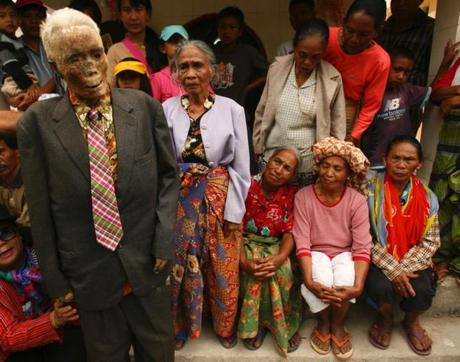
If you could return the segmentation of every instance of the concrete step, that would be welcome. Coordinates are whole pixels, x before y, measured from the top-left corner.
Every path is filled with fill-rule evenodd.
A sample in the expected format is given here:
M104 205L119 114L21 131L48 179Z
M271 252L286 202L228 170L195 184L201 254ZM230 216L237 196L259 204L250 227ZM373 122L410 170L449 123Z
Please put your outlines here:
M460 317L460 286L456 282L454 277L449 275L442 283L438 285L436 296L434 299L433 304L429 311L427 311L426 315L435 317L444 316L455 316ZM460 328L459 331L460 334Z
M346 324L348 329L351 333L354 350L353 361L371 361L375 360L379 362L400 361L419 361L423 360L437 362L451 362L460 361L460 319L454 316L448 317L422 317L422 323L433 340L433 350L431 355L427 357L417 356L410 348L407 343L404 331L399 321L395 325L391 344L388 350L381 350L374 347L368 342L367 333L375 315L369 310L362 310L360 314L356 309L350 316L350 320ZM176 352L176 362L278 362L287 361L276 352L273 344L272 337L268 334L262 347L256 351L248 351L240 340L235 348L229 350L222 347L212 332L210 326L206 326L201 337L197 340L188 341L181 351ZM299 331L302 337L302 344L296 352L289 354L287 360L292 362L321 361L337 361L331 353L325 356L321 356L314 352L309 344L309 337L316 322L314 318L307 318Z

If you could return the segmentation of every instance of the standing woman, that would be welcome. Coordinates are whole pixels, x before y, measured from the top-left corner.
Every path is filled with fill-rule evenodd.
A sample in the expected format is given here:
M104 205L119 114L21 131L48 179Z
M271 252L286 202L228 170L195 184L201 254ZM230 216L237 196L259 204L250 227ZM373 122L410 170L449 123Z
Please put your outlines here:
M329 136L333 136L339 139L345 139L345 102L340 73L330 64L321 59L328 43L329 31L327 24L323 20L314 18L308 21L298 29L293 40L294 54L276 58L275 62L270 66L265 87L255 114L253 139L255 152L261 162L262 166L268 161L275 150L281 147L291 147L296 148L300 156L300 162L298 166L297 183L299 187L313 183L311 145Z
M337 68L342 76L346 102L346 116L347 120L346 139L357 144L363 133L370 125L380 107L385 90L390 67L390 58L383 48L374 41L383 25L386 15L386 2L382 0L357 0L352 3L346 14L342 28L332 27L330 31L329 43L324 58Z
M231 99L209 93L215 57L211 49L202 41L186 41L179 46L171 63L186 94L168 99L163 105L180 171L181 182L175 240L175 261L172 278L173 292L173 310L175 317L176 349L181 349L188 337L197 338L201 335L203 311L209 306L214 331L224 348L232 348L236 343L235 322L238 303L239 275L239 261L241 237L241 222L245 212L245 200L250 185L249 152L244 109Z
M164 54L161 53L159 48L160 42L156 33L147 25L150 19L152 11L152 6L150 0L117 0L117 5L121 21L127 32L125 37L122 41L111 46L107 54L108 64L108 78L112 86L116 83L113 74L113 70L116 64L120 62L123 58L134 57L147 67L149 79L155 71L158 71L168 64Z

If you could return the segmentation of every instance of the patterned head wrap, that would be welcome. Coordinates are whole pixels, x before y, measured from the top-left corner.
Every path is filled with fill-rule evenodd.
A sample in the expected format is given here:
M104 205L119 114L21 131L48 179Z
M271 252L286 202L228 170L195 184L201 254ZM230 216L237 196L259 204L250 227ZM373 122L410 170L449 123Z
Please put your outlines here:
M313 159L314 163L313 170L317 174L320 163L325 159L329 157L335 156L343 158L347 163L351 172L346 184L351 187L363 193L364 181L370 164L368 160L361 150L353 145L353 143L339 140L333 137L328 137L312 146Z

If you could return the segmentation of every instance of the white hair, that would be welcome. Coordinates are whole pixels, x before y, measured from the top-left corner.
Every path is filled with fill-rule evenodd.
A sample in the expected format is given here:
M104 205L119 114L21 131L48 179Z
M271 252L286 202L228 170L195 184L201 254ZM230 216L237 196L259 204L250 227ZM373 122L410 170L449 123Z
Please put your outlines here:
M64 8L54 12L48 16L41 26L41 38L49 60L56 63L63 54L62 47L62 41L67 35L78 33L87 33L92 31L99 35L99 29L97 25L90 17L79 11L68 8Z

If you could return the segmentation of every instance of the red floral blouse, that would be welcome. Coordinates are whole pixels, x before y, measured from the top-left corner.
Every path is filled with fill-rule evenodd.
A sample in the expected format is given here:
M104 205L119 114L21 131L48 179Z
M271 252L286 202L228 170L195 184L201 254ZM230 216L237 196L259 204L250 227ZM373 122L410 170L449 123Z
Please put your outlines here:
M283 233L292 232L293 222L293 213L294 197L297 191L297 187L291 184L285 185L281 187L267 198L264 193L261 186L261 175L257 175L253 177L246 201L246 212L243 220L244 232L255 234L266 237L281 237Z

